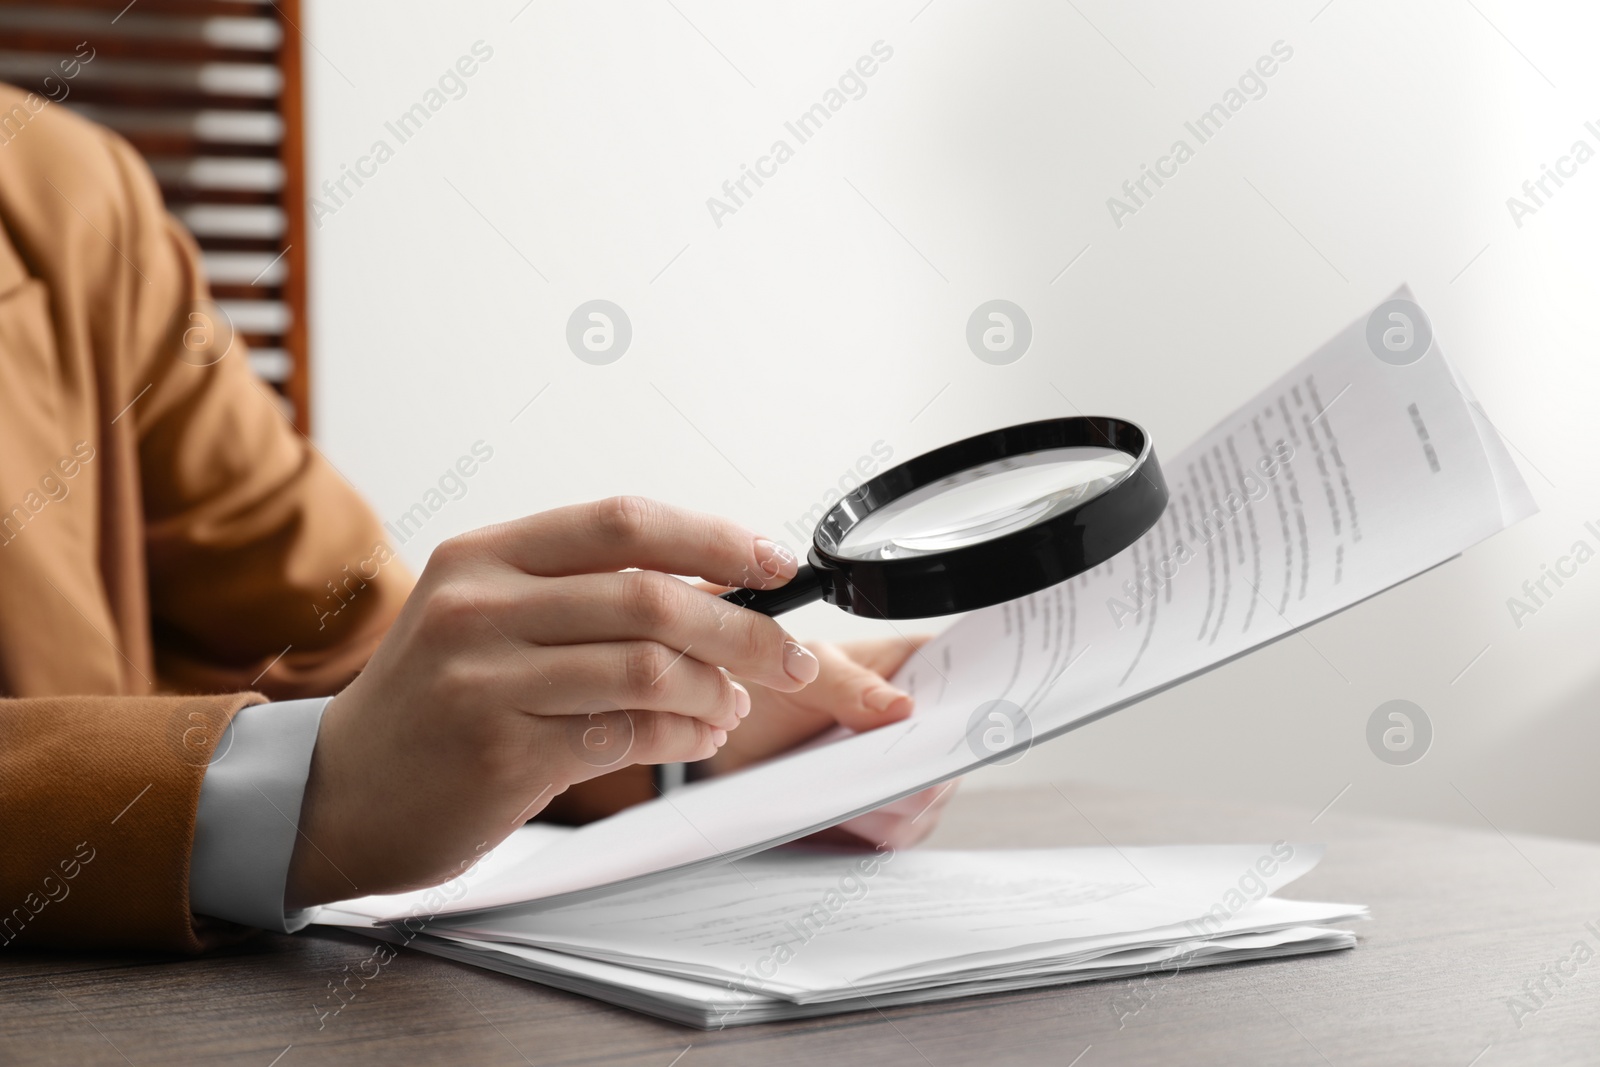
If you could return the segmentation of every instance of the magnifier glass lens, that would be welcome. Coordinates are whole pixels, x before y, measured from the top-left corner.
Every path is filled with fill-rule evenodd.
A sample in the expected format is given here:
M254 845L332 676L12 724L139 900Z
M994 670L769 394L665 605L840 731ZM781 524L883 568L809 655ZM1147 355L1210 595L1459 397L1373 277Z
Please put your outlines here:
M922 487L870 513L845 534L835 553L850 560L898 559L955 549L995 538L1047 520L1098 495L1118 482L1135 463L1137 458L1112 448L1070 447L1013 456L962 471Z

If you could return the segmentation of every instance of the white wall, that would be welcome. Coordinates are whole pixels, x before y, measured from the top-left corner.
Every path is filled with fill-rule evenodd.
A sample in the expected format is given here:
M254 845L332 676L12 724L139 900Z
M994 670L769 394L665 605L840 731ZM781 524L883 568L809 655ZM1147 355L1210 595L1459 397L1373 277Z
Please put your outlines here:
M1342 0L1284 3L810 2L773 13L720 0L359 4L315 0L307 11L312 183L337 176L383 138L397 151L313 232L317 435L331 459L394 518L479 439L495 456L405 549L416 563L443 537L500 518L626 490L728 514L799 545L786 528L880 440L901 458L986 427L1082 409L1127 415L1151 427L1168 455L1405 280L1520 460L1542 514L1414 582L1291 639L1040 749L982 782L1067 776L1322 807L1350 782L1340 807L1598 838L1600 563L1587 567L1518 630L1505 601L1600 519L1595 428L1600 160L1589 163L1518 229L1505 201L1580 138L1600 149L1600 82L1591 54L1600 19L1576 3ZM1114 224L1105 202L1280 39L1294 57L1137 215ZM705 204L880 39L894 54L828 125L719 228ZM1365 748L1364 722L1379 702L1412 699L1434 720L1434 750L1411 767L1384 766ZM1033 350L1010 367L980 363L963 341L967 315L992 296L1020 303L1034 322ZM608 367L580 362L563 340L568 314L592 297L621 304L634 324L631 349ZM480 39L494 54L407 144L384 129ZM844 636L888 631L818 604L789 620L801 635Z

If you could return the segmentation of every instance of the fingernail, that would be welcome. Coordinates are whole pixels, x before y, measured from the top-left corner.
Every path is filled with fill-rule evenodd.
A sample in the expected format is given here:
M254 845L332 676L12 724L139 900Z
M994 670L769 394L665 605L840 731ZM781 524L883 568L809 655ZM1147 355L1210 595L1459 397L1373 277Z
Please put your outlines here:
M909 713L913 702L910 695L888 686L879 686L867 692L862 699L868 708L880 714L901 713Z
M736 691L736 713L741 720L749 715L751 708L751 698L747 689L741 684L737 682L732 682L733 687Z
M717 748L721 748L726 742L728 738L727 731L720 729L715 729L712 734L712 738L714 743Z
M769 578L783 577L792 579L798 572L798 559L789 549L764 537L755 542L756 560L763 574Z
M813 653L791 640L784 644L784 667L790 677L803 684L808 684L816 679L820 672L820 662Z

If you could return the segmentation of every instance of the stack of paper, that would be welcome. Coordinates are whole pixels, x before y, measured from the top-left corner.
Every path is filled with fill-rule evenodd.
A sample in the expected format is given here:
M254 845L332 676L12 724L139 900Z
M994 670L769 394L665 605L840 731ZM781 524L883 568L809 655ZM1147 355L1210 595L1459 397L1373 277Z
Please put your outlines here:
M502 909L478 917L432 920L425 894L351 902L326 911L321 920L359 926L400 919L370 934L435 954L562 988L686 1024L709 1028L1204 966L1353 947L1354 935L1328 925L1366 917L1361 906L1282 900L1270 894L1316 864L1321 848L1278 842L1272 845L1017 850L838 853L779 850L578 903ZM535 848L550 835L540 828L518 846Z
M970 614L910 659L894 681L917 698L912 717L875 731L836 737L734 774L702 781L553 840L531 829L520 832L465 877L420 898L354 902L326 921L351 924L404 919L400 935L419 947L695 1022L736 1015L739 1021L1097 977L1185 960L1184 965L1347 946L1348 936L1323 929L1360 909L1265 900L1223 916L1231 925L1189 933L1183 925L1213 907L1214 863L1243 871L1238 852L1124 850L1132 862L1171 871L1125 886L1129 872L1095 851L900 855L845 916L769 975L746 952L799 912L762 911L766 903L791 909L824 893L838 859L762 853L1083 725L1425 572L1535 510L1531 494L1485 414L1444 356L1423 314L1403 288L1179 453L1160 452L1172 499L1162 520L1126 552L1088 573L1026 598ZM1004 917L1020 908L1028 920L1008 927Z

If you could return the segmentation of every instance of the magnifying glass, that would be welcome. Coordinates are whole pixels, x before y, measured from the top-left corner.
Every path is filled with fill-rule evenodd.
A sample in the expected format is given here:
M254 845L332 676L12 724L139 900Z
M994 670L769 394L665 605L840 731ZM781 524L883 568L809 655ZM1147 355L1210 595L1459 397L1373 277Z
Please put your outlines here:
M976 435L914 458L877 475L833 505L816 527L807 563L780 589L730 591L722 599L772 617L821 598L858 616L887 619L921 618L964 612L1020 598L1088 571L1131 545L1160 519L1169 495L1147 433L1135 423L1115 418L1079 416L1030 422Z

